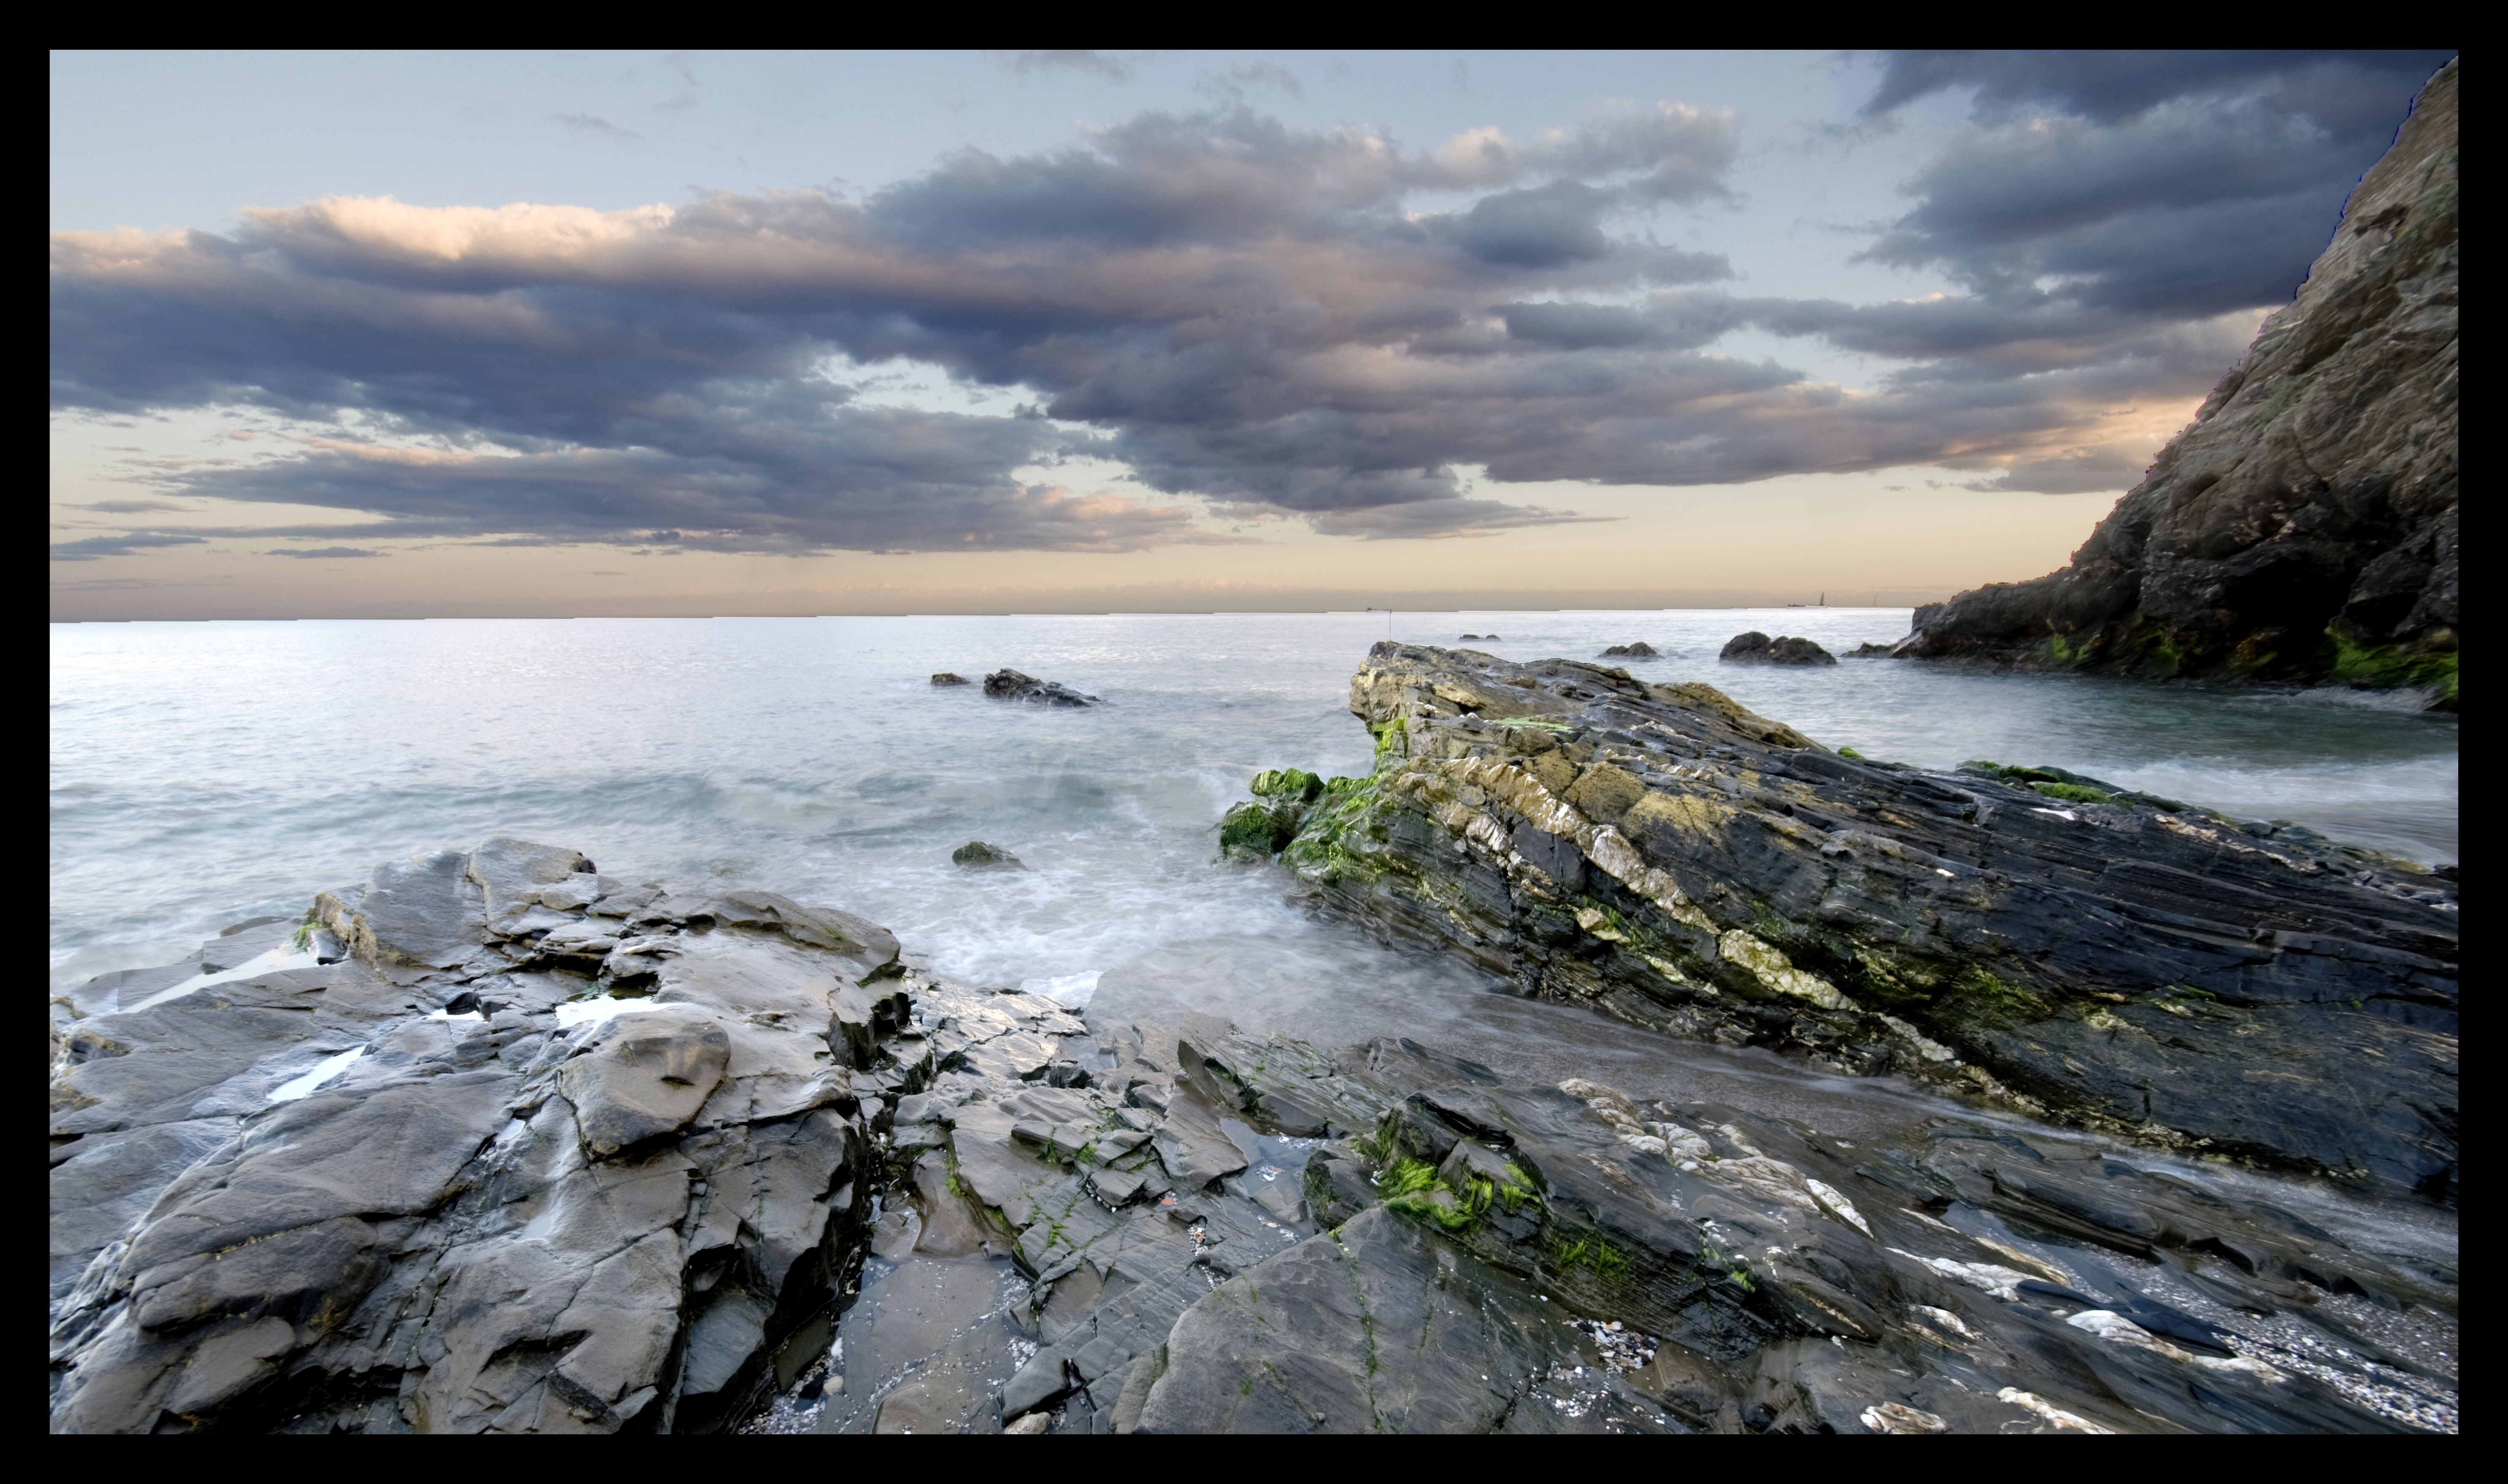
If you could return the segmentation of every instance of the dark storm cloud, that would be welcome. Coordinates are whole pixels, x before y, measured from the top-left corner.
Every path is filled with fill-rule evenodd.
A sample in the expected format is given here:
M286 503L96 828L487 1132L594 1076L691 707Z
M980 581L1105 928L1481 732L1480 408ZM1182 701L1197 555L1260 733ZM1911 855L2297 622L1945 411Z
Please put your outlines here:
M1937 90L1974 87L1977 114L1909 187L1918 204L1868 248L1867 257L1907 266L1938 266L1987 298L2007 302L2051 280L2074 303L2125 315L2194 316L2286 301L2330 237L2347 190L2387 146L2413 93L2451 53L1893 53L1867 113L1887 110Z
M1869 249L1887 262L1941 264L1963 292L1871 306L1735 296L1730 264L1646 236L1653 205L1719 199L1738 139L1729 112L1621 104L1526 141L1480 130L1423 151L1361 130L1299 130L1238 105L1197 115L1143 114L1060 152L1010 159L964 151L917 178L855 202L809 193L709 196L682 208L424 208L366 199L249 212L237 234L55 234L52 276L54 406L112 413L247 404L316 425L350 415L370 433L187 477L182 492L385 515L346 536L749 550L1127 549L1213 537L1160 496L1195 495L1240 513L1292 513L1332 534L1413 538L1574 517L1465 495L1459 468L1497 479L1686 484L1923 463L1978 470L1998 489L2121 488L2131 460L2107 447L2117 408L2200 395L2252 328L2217 316L2286 299L2372 148L2365 103L2338 126L2291 101L2309 78L2387 85L2387 130L2412 91L2393 64L2220 62L2153 102L2121 112L2119 83L2053 117L2016 123L1994 110L2040 85L1954 57L1894 68L1879 97L1973 82L1990 102L1911 184L1911 207ZM897 356L1030 403L1014 417L869 406L853 367ZM1712 354L1717 338L1750 326L1884 358L1865 390L1820 385L1774 361ZM1140 496L1078 495L1013 475L1081 456L1127 463ZM128 548L200 538L133 535Z
M2278 91L2302 86L2314 97L2314 109L2391 130L2397 91L2407 97L2452 55L2451 51L2189 51L1892 52L1885 55L1883 80L1862 111L1870 117L1936 92L1973 86L1981 109L2008 113L2032 104L2050 104L2097 122L2110 122L2181 96L2256 89Z

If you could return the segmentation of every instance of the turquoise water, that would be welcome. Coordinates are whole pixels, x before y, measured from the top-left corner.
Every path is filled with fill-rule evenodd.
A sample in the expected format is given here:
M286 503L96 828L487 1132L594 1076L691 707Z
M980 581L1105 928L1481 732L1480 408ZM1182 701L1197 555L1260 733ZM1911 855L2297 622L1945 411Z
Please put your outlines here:
M1464 632L1503 636L1472 645L1511 658L1590 657L1606 645L1644 639L1668 656L1633 667L1650 680L1706 680L1829 745L1936 766L1979 757L2067 768L2252 817L2286 818L2437 863L2455 859L2458 723L2344 691L2286 693L1975 672L1875 659L1806 671L1719 666L1715 651L1742 629L1809 635L1835 650L1905 634L1905 609L1635 612L409 621L55 625L52 631L52 967L55 983L166 956L240 916L301 912L314 890L358 880L379 861L506 833L582 848L610 874L688 885L719 875L869 915L944 972L994 982L1104 973L1119 984L1222 945L1239 1017L1312 1013L1316 984L1364 946L1285 904L1277 872L1217 864L1212 825L1262 766L1363 770L1371 745L1346 707L1347 679L1376 638L1452 644ZM1102 709L1012 706L927 684L936 669L974 677L1004 664L1105 697ZM1022 857L1030 872L968 875L948 864L950 849L978 836ZM1451 972L1413 954L1399 971L1432 981Z

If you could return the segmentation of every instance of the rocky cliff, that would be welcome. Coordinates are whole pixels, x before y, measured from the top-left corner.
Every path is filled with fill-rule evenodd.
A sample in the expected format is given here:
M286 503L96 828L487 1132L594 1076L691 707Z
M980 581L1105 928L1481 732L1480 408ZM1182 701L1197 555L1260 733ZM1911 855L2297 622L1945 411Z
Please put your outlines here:
M1893 1073L2030 1114L2172 1147L2452 1197L2456 1148L2457 902L2453 880L2293 828L2250 824L2061 772L1979 763L1944 773L1839 756L1699 685L1659 686L1578 660L1518 665L1482 653L1379 643L1352 681L1351 704L1381 747L1373 776L1282 790L1241 807L1232 839L1286 838L1281 857L1322 905L1397 937L1442 945L1539 996L1584 1004L1669 1034L1782 1049L1842 1073Z
M2027 582L1988 586L1918 611L1901 654L2054 668L2090 667L2159 676L2222 676L2417 687L2446 709L2455 706L2458 611L2457 489L2458 66L2453 60L2428 83L2387 155L2361 179L2335 236L2292 304L2267 320L2250 352L2062 572Z

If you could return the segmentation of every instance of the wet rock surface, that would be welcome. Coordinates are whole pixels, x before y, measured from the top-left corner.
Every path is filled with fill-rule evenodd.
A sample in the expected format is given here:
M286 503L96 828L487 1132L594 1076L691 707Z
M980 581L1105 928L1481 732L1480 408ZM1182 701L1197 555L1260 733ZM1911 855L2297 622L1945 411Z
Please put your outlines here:
M933 975L871 925L760 891L681 895L609 880L573 854L501 840L323 897L319 925L203 949L244 977L183 987L213 969L123 976L61 1007L55 1094L55 1254L86 1255L54 1300L53 1425L56 1430L696 1431L823 1432L2448 1430L2454 1423L2453 1255L2350 1243L2215 1173L2094 1139L1953 1113L1846 1139L1708 1102L1634 1101L1592 1081L1527 1088L1437 1048L1391 1037L1331 1052L1198 1015L1092 1027L1051 1000ZM1283 771L1266 798L1328 801L1320 780Z
M1811 639L1789 636L1770 637L1758 631L1750 631L1732 638L1719 651L1718 660L1727 663L1807 666L1834 665L1836 658Z
M1658 651L1648 644L1641 641L1627 645L1615 645L1604 648L1600 657L1620 657L1644 659L1658 657Z
M1280 857L1318 905L1404 940L1449 947L1536 996L1583 1004L1672 1035L1780 1049L1838 1074L1891 1073L1991 1105L2164 1147L2453 1201L2456 1147L2456 893L2453 881L2296 828L2248 824L2054 770L1979 763L1940 773L1837 755L1699 685L1652 686L1611 669L1565 659L1519 666L1482 654L1383 643L1353 680L1352 708L1379 739L1379 771L1328 782L1304 811Z
M1086 706L1099 703L1099 698L1083 694L1056 682L1039 680L1005 667L986 676L982 684L982 692L988 697L1055 706Z
M2332 241L2290 305L2266 320L2248 353L2064 570L2031 581L1988 586L1917 611L1906 654L2046 668L2087 667L2152 675L2238 676L2418 688L2445 709L2455 706L2459 611L2457 438L2458 64L2452 61L2429 82L2386 156L2360 180Z
M904 1020L893 937L871 924L765 892L678 894L603 877L575 852L498 840L383 868L364 888L325 895L273 971L189 988L142 970L57 1005L52 1124L54 1203L53 1424L56 1430L708 1431L739 1418L775 1380L780 1355L829 1322L835 1286L858 1253L874 1173L873 1129L905 1078L877 1039Z
M1468 1059L1394 1038L1332 1052L1198 1018L1182 1027L1135 1023L1065 1038L1088 1082L1058 1089L945 1070L897 1116L928 1121L957 1186L921 1186L928 1213L944 1198L1016 1266L995 1305L878 1377L828 1430L860 1429L904 1395L933 1430L1180 1432L2388 1431L2454 1427L2454 1272L2426 1253L2368 1250L2188 1167L2101 1141L1950 1114L1854 1142L1707 1102L1635 1104L1608 1087L1572 1079L1556 1089L1510 1086ZM1007 998L938 983L917 998L930 1024L977 1028ZM935 1294L964 1271L911 1258L883 1276ZM956 1378L1016 1366L988 1398ZM968 1336L989 1333L990 1357L968 1356ZM925 1398L945 1392L959 1410L942 1420Z
M1000 870L1022 871L1026 869L1019 859L1008 851L977 839L959 847L951 853L952 863L966 870Z
M940 672L931 675L930 684L936 686L963 686L971 684L962 677L950 672Z

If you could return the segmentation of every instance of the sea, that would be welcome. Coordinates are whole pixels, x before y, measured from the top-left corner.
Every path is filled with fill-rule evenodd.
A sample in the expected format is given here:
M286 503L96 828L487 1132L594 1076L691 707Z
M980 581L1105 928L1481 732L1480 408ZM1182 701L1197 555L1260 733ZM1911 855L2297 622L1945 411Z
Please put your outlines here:
M1390 1034L1436 1044L1522 1079L1593 1078L1641 1097L1703 1097L1815 1124L1833 1136L1895 1124L1931 1104L1895 1082L1822 1077L1771 1053L1671 1041L1571 1007L1516 997L1451 953L1383 944L1301 907L1281 867L1220 861L1216 823L1261 768L1361 773L1372 742L1346 707L1349 677L1380 639L1477 649L1511 659L1584 658L1641 640L1661 652L1629 668L1649 681L1704 681L1829 746L1937 768L1974 759L2057 767L2254 819L2285 820L2437 866L2457 859L2458 723L2401 696L1990 672L1874 657L1799 670L1720 664L1717 650L1741 631L1802 635L1838 653L1907 633L1906 609L60 624L51 628L51 977L55 994L98 972L176 961L202 939L247 917L301 915L317 891L360 882L381 862L507 835L575 848L623 880L763 888L880 921L935 972L1052 994L1100 1023L1205 1013L1331 1048ZM930 680L1010 667L1102 698L1087 709L1021 705ZM1025 870L966 872L950 852L977 838L1015 855Z

